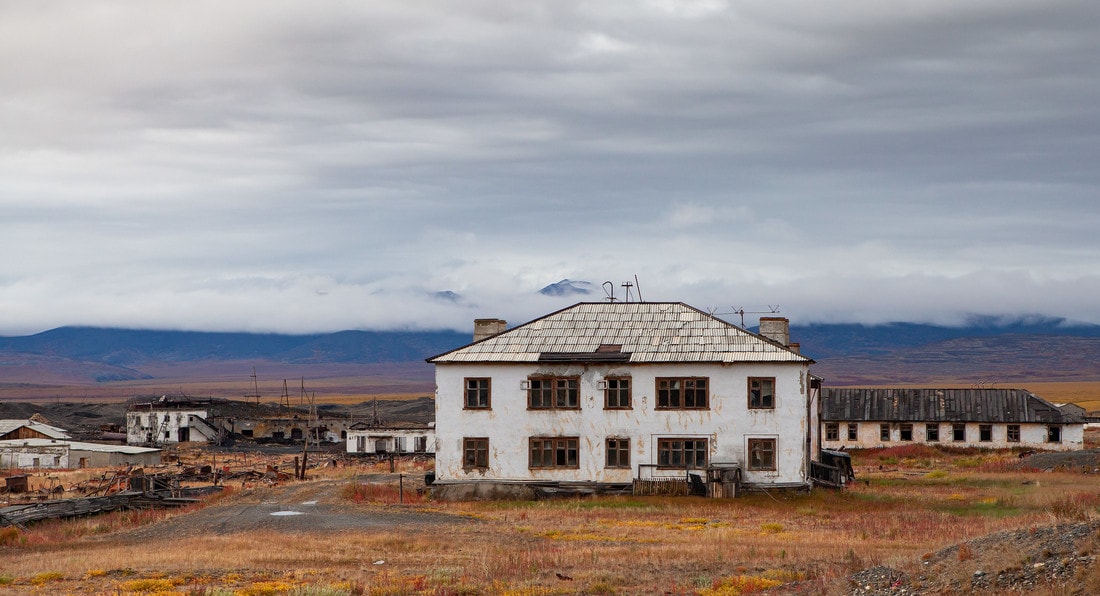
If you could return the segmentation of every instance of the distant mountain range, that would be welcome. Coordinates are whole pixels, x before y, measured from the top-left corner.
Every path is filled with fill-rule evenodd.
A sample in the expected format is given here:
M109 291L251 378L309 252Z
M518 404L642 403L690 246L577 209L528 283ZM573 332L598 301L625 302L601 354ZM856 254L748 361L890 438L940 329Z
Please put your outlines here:
M186 363L242 361L280 363L284 365L371 365L374 371L413 365L423 379L423 359L469 343L472 334L449 331L347 331L325 334L296 335L135 330L87 327L64 327L29 336L0 338L0 383L121 381L152 378L167 367ZM963 328L904 323L883 325L821 324L791 327L791 340L801 343L801 352L817 360L812 370L833 385L869 383L916 383L938 381L968 382L1026 380L1100 380L1100 325L1070 325L1060 319L1034 319L1005 323L990 319L976 319Z

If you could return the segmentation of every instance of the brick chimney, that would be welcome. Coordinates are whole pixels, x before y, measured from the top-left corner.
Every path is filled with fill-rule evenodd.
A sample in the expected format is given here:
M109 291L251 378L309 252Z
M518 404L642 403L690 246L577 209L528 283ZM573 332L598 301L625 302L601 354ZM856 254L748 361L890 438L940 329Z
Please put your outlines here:
M790 345L789 330L789 319L781 317L761 317L759 321L759 334L786 347Z
M473 341L476 342L496 335L503 332L507 329L507 324L505 320L497 319L475 319L474 326Z

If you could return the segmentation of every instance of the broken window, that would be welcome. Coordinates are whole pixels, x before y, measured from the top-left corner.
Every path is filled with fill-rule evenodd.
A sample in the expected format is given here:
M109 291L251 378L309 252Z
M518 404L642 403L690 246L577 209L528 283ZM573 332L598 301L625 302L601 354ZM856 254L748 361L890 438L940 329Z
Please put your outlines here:
M847 423L847 436L849 441L858 441L858 423Z
M899 439L902 441L913 441L913 425L910 423L902 423L899 427Z
M687 439L658 439L658 466L664 468L676 468L680 469L689 468L705 468L707 464L707 439L703 438Z
M491 383L489 378L465 378L465 396L464 409L491 409L490 392L490 387Z
M748 439L748 470L776 470L776 439Z
M890 441L890 425L887 423L880 423L880 441Z
M955 442L965 442L966 438L966 427L965 423L953 423L952 426L952 440Z
M991 442L993 433L992 428L992 424L979 424L979 440L982 442Z
M832 422L834 423L826 423L825 428L825 440L830 441L839 441L839 423Z
M1047 433L1047 443L1061 443L1061 427L1056 425L1052 425L1048 426Z
M1016 424L1007 425L1006 434L1006 442L1020 442L1020 425Z
M488 460L489 438L463 438L463 468L467 470L475 469L478 470L483 470L488 468Z
M528 409L579 409L580 405L579 398L579 377L533 377L528 379Z
M610 468L630 468L630 440L627 438L608 438L606 441L606 462L605 467Z
M631 396L631 385L629 377L608 377L605 381L605 409L629 409L632 407Z
M749 390L749 398L748 407L751 409L775 409L775 377L767 378L748 378Z
M926 440L930 442L939 442L939 425L935 423L926 424Z
M575 437L538 437L530 439L530 453L529 468L579 468L578 451L579 439Z
M657 392L657 400L656 409L708 409L708 377L695 377L693 378L656 378Z
M414 449L417 452L425 452L427 449L427 436L420 436L416 437L415 436Z
M366 453L367 437L365 436L356 436L356 452L362 453Z

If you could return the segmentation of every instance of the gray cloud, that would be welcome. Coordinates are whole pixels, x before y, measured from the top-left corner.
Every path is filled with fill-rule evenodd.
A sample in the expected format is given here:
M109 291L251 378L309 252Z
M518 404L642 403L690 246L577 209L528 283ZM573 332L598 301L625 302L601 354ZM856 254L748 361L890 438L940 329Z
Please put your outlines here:
M1100 323L1095 294L1100 276L1096 183L1099 6L1085 1L880 2L800 3L653 0L646 2L330 2L278 6L257 2L70 2L0 6L0 235L0 334L28 333L64 324L289 331L415 327L467 327L474 316L502 316L518 322L564 305L535 292L560 279L621 282L639 275L646 300L681 300L706 308L777 304L796 321L962 320L968 313L1041 313ZM440 301L445 290L462 298Z

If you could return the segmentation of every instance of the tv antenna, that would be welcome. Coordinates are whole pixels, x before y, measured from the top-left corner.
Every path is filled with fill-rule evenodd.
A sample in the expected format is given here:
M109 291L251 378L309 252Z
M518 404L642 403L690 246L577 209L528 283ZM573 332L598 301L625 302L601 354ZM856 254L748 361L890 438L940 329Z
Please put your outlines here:
M244 396L246 398L246 402L252 398L255 398L257 404L261 403L260 402L261 396L258 389L258 384L256 370L253 365L251 377L253 386L253 392Z
M625 281L620 284L624 291L624 302L628 303L632 301L632 291L636 291L636 302L644 302L641 294L640 283L636 274L633 281ZM605 299L610 302L615 302L619 300L615 296L615 284L610 281L605 281L602 285L605 292Z
M744 330L746 327L744 318L746 314L776 314L780 312L780 305L766 305L767 310L747 310L743 307L737 306L732 308L732 312L717 312L718 308L708 309L708 314L715 316L722 316L739 315L740 319L740 325ZM752 308L765 308L760 306L749 307Z

